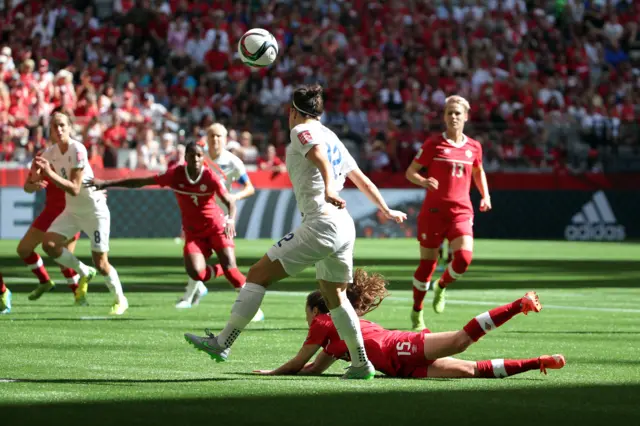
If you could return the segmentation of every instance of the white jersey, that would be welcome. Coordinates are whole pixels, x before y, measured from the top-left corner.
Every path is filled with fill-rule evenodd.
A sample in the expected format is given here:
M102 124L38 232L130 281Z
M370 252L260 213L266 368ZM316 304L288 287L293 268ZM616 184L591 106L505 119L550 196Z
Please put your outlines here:
M348 173L358 168L355 161L344 145L332 130L326 127L318 121L296 125L290 132L290 143L286 151L286 165L294 191L299 211L305 215L310 215L338 208L325 202L325 186L320 172L313 163L305 157L313 146L318 145L325 150L333 171L333 189L337 192L342 190Z
M219 156L215 159L209 159L218 167L211 167L212 170L220 177L228 192L231 192L232 186L235 181L242 180L242 178L247 179L246 176L247 172L244 164L240 158L225 149L223 149ZM217 196L216 198L217 204L221 207L225 214L228 214L228 209ZM239 183L246 183L242 181Z
M94 173L88 161L88 154L84 145L77 141L70 139L67 151L63 154L60 150L59 145L55 144L47 149L42 155L49 161L56 173L66 179L70 179L71 169L83 169L83 184L94 179ZM66 192L66 210L74 213L92 211L99 211L107 208L105 194L92 188L88 188L82 185L79 193L76 197Z

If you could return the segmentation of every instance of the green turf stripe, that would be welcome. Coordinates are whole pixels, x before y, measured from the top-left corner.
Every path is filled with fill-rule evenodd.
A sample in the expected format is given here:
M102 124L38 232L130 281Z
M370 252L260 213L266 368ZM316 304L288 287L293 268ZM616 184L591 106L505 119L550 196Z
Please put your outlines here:
M246 199L237 221L237 232L239 237L243 237L246 233L249 225L249 221L255 205L257 198L257 192L256 196L250 197Z
M269 193L268 198L263 215L263 219L261 225L260 234L260 238L271 238L272 231L273 227L273 222L278 219L274 217L274 214L277 203L282 191L275 190Z
M284 232L287 233L293 230L293 222L295 214L300 214L297 208L296 200L295 196L290 198L288 207L287 208L287 212L284 221Z

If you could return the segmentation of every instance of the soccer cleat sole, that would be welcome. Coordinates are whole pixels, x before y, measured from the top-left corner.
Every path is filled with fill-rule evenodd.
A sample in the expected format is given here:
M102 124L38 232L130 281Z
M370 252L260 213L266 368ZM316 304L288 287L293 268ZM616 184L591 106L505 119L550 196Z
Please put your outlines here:
M210 353L203 349L199 347L187 337L185 335L184 337L185 341L198 351L205 353L210 356L210 358L216 362L217 363L226 362L226 359L225 359L219 355Z

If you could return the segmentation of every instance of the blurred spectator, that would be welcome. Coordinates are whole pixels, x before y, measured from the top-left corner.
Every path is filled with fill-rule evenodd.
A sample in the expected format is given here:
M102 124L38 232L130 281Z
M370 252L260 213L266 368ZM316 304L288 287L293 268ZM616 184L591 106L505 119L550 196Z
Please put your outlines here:
M257 163L260 170L264 170L269 171L276 173L286 172L286 167L283 161L277 156L276 152L276 148L272 145L268 145L265 156L259 158Z
M252 134L247 131L242 131L240 138L240 150L242 159L245 164L254 165L256 164L258 159L259 153L257 147L253 145L252 140Z
M9 11L0 18L3 41L0 51L0 130L14 144L5 148L13 162L29 158L40 140L47 137L47 118L53 108L61 107L75 115L77 133L108 168L137 151L144 167L162 168L175 157L179 144L202 137L202 128L217 119L231 129L228 147L253 164L268 157L271 144L281 157L288 142L287 129L276 128L273 123L285 119L292 89L299 84L321 82L327 94L322 122L335 131L364 163L364 169L401 170L423 139L442 130L442 106L445 98L454 93L467 97L472 105L468 132L492 143L487 148L487 168L494 170L530 169L569 172L637 167L640 154L640 3L631 1L525 0L319 2L232 2L117 0L112 2L114 17L101 21L92 5L76 11L74 2L8 2ZM248 28L264 27L274 35L280 47L277 62L268 68L252 69L242 63L235 52L238 40ZM247 132L248 138L232 138L233 128ZM156 147L142 134L151 127ZM174 136L170 145L164 135Z

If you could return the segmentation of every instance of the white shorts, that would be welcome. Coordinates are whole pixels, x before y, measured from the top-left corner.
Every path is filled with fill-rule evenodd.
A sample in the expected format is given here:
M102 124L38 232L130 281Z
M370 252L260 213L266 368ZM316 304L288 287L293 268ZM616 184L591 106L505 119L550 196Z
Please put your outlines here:
M92 211L80 213L74 213L65 209L54 221L49 228L47 232L57 233L71 239L77 232L82 231L88 236L91 241L91 250L94 252L100 252L105 253L109 251L110 223L110 211L107 209L102 209L98 211Z
M353 252L356 234L353 220L346 210L327 216L318 216L311 218L305 218L299 227L278 241L268 250L267 255L271 261L279 260L288 276L294 276L311 266L316 265L316 278L324 281L340 283L351 283L353 279Z

